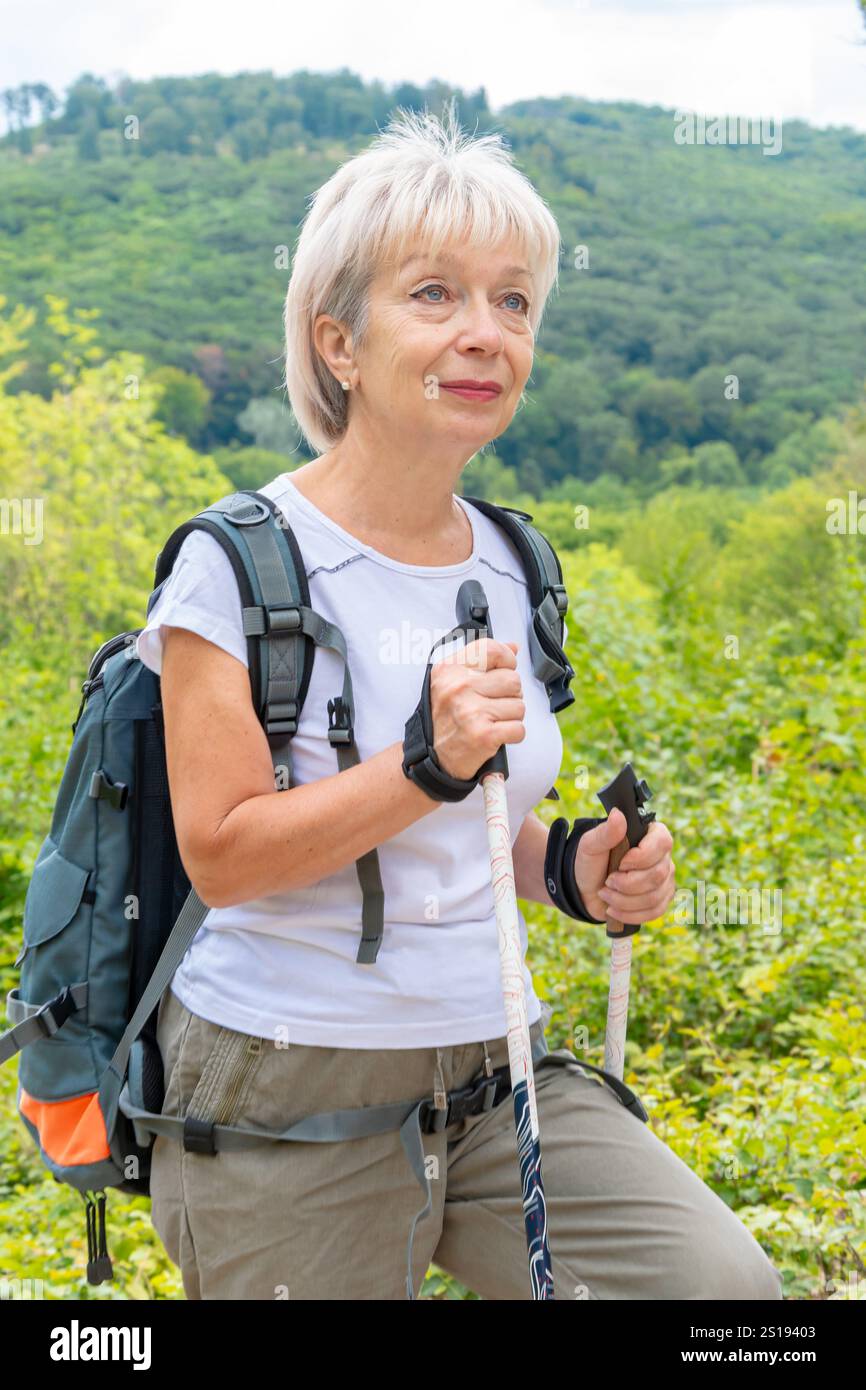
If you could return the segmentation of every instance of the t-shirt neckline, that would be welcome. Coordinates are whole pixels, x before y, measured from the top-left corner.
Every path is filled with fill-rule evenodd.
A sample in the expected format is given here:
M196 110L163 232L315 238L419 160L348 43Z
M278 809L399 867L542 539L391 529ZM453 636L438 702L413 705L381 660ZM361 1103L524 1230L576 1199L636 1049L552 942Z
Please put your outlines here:
M303 494L292 480L290 474L285 472L278 476L280 481L289 485L294 499L301 510L318 521L354 549L362 553L378 564L399 572L429 577L448 577L466 572L475 565L479 554L479 534L473 514L474 508L456 494L451 494L469 519L473 540L472 552L466 560L447 566L424 566L401 562L380 552L347 531L317 507Z

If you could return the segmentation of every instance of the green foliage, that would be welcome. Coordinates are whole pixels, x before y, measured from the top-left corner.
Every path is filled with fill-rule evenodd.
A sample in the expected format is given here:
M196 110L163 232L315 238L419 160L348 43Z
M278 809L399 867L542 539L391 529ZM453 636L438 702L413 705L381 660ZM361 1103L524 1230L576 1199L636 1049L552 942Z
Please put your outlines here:
M163 422L170 433L183 435L193 444L201 434L207 417L211 393L198 376L170 366L158 367L151 375L151 382L160 386L161 392L158 405L155 411L156 417Z
M491 452L471 461L463 490L526 508L560 551L570 603L567 625L575 702L563 715L562 802L538 808L543 816L595 814L594 791L628 758L651 783L657 814L673 831L679 895L665 921L646 925L636 939L626 1076L648 1106L653 1130L737 1212L782 1271L791 1298L841 1298L866 1272L866 1038L862 885L866 871L866 731L861 714L866 677L866 574L859 535L828 530L828 502L866 489L866 404L828 426L813 455L822 472L788 478L775 492L693 483L647 493L639 478L646 454L636 452L637 484L620 472L593 480L568 473L538 497L520 488L527 472ZM5 497L42 502L38 543L13 525L0 545L0 657L4 676L0 700L0 994L14 985L23 898L68 753L81 682L93 652L107 637L142 626L157 551L173 527L233 486L258 486L286 467L285 455L254 447L200 455L162 422L166 387L139 352L101 353L87 315L53 295L41 320L22 307L0 316L0 436ZM84 1282L85 1226L80 1196L48 1177L16 1112L14 1067L0 1068L0 1263L9 1278L41 1277L49 1298L181 1298L181 1281L150 1225L147 1200L109 1191L108 1214L117 1283L93 1289ZM607 988L607 940L602 931L527 903L531 962L538 991L554 1008L549 1040L601 1063ZM680 411L687 438L688 399L678 392L647 392L647 378L631 375L622 407L646 434L662 411ZM22 389L21 365L31 331L53 345L50 397ZM723 475L731 454L691 441L680 455ZM424 1297L473 1298L457 1281L432 1268ZM203 376L217 383L225 364L219 352L202 356ZM726 905L721 922L700 903Z
M508 467L494 452L480 451L466 464L460 479L461 495L495 500L501 504L527 510L526 504L533 500L521 485L515 470Z
M200 377L212 398L201 428L167 422L204 449L250 444L288 454L304 452L296 434L271 416L275 439L255 413L262 401L274 406L280 383L281 317L289 258L310 195L342 161L365 146L399 105L440 110L453 93L465 129L501 132L557 217L563 239L558 290L548 303L526 402L495 450L522 490L544 499L561 481L617 479L645 497L672 485L782 485L827 464L838 444L827 433L862 389L862 304L866 295L862 169L866 137L843 129L813 130L801 122L786 122L783 152L769 159L755 146L677 146L674 112L622 103L589 103L566 97L515 103L492 116L483 91L454 93L444 83L387 87L344 70L329 74L268 72L109 82L87 73L72 85L63 105L44 84L24 84L3 94L11 132L0 143L0 292L31 309L50 291L99 311L106 350L141 353L151 369L169 366ZM37 323L15 388L50 395L56 346L48 321ZM238 420L253 403L253 427Z
M228 448L215 450L213 456L220 470L236 490L250 489L257 490L267 481L284 471L290 471L301 462L293 460L290 469L286 469L287 460L285 455L271 451L265 448L232 446Z
M257 449L299 460L302 453L302 436L292 411L281 401L271 396L251 400L237 418L237 424L246 433L252 435Z
M783 1272L789 1298L865 1296L866 1222L866 1037L862 985L866 956L862 926L866 743L861 712L866 666L863 551L824 531L826 491L795 485L750 505L732 496L727 518L721 492L701 503L671 492L624 526L619 550L591 541L567 558L568 622L576 701L564 717L565 760L559 790L565 799L547 816L595 814L594 791L628 758L654 789L657 814L672 830L680 896L663 922L645 926L636 940L626 1077L648 1105L653 1129L735 1209ZM550 1037L601 1063L606 1005L606 937L534 905L529 911L534 978L554 1009ZM861 437L855 417L840 477L854 482ZM699 912L700 893L724 894L723 920Z

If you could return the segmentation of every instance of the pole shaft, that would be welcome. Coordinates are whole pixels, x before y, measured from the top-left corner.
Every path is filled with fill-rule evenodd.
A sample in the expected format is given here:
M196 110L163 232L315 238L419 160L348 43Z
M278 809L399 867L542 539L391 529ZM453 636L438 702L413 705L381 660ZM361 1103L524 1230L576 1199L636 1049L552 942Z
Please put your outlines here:
M609 994L605 1042L605 1068L619 1079L623 1078L625 1044L627 1028L632 952L632 936L621 938L611 938Z
M523 971L523 964L504 775L493 771L481 780L488 836L492 884L498 931L502 987L506 1021L508 1053L517 1135L518 1153L533 1299L553 1299L553 1281L547 1231L547 1215L542 1178L538 1119Z

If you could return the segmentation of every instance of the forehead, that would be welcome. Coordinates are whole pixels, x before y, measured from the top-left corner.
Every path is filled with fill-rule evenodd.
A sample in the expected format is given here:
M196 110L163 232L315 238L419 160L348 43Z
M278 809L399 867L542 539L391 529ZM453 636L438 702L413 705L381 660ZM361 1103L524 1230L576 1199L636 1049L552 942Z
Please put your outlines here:
M470 247L454 245L438 248L414 247L388 266L396 276L414 269L420 270L439 264L450 269L459 271L477 262L485 268L489 268L496 274L512 277L522 276L530 280L534 278L532 270L521 260L514 258L514 247L510 245L502 247Z

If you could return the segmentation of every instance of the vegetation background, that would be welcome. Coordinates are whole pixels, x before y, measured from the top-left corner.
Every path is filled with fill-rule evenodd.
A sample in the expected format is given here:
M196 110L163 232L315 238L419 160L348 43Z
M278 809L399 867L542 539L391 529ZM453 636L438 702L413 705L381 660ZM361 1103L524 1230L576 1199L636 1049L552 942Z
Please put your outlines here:
M866 1298L866 1020L863 1007L866 619L866 366L866 136L786 122L780 155L756 145L678 145L671 110L548 98L489 112L484 91L367 85L346 69L330 74L207 76L137 83L82 76L61 100L43 86L0 93L11 130L0 144L0 490L5 498L44 497L48 521L40 546L7 532L0 547L0 989L13 987L24 896L68 753L81 684L92 654L109 636L142 627L157 551L173 527L234 487L255 487L310 457L280 390L281 311L295 235L310 193L400 105L436 109L453 94L465 127L501 131L556 215L565 240L559 291L548 306L526 404L505 436L468 465L462 491L528 509L559 551L570 598L568 629L576 701L562 717L565 754L555 815L595 814L595 791L628 758L651 783L657 814L673 829L681 900L637 939L626 1077L647 1104L653 1129L735 1209L783 1273L788 1298ZM52 1181L16 1113L14 1064L0 1069L0 1264L7 1277L41 1275L51 1298L180 1298L182 1286L149 1222L149 1201L109 1190L109 1244L117 1282L94 1289L85 1284L86 1233L80 1195ZM535 984L554 1009L548 1038L602 1062L607 967L605 934L526 903ZM782 892L782 930L730 909L736 894ZM424 1290L433 1299L475 1296L434 1268ZM729 904L721 919L690 920L686 893Z

